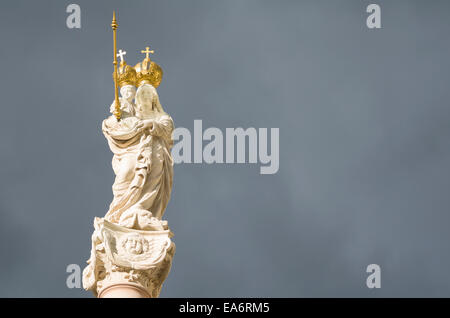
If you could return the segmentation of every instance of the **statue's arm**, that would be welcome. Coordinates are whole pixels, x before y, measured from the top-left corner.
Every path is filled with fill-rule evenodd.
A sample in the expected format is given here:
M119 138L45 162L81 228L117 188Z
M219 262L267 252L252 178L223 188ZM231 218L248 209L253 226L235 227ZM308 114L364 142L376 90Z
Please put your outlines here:
M112 138L121 141L125 141L137 136L141 134L144 128L142 122L138 120L133 118L129 118L122 120L118 122L113 115L108 118L104 120L102 124L102 129L105 135L107 135Z
M172 119L169 115L165 114L155 119L147 121L144 121L144 127L148 129L149 129L149 133L154 136L158 136L170 139L174 128L173 120Z

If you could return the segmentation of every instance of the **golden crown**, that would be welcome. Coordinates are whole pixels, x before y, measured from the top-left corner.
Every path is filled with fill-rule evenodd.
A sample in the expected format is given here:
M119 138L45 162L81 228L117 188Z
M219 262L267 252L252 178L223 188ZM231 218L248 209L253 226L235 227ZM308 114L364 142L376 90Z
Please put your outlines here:
M160 85L162 79L163 73L162 69L159 65L149 59L149 54L155 52L148 47L145 48L147 49L140 52L147 55L142 62L140 62L135 66L137 87L145 84L150 84L156 88Z
M129 65L123 60L120 64L120 65L117 71L118 73L118 84L121 88L122 87L126 85L131 85L136 86L136 82L137 78L136 77L136 73L135 69L131 66Z

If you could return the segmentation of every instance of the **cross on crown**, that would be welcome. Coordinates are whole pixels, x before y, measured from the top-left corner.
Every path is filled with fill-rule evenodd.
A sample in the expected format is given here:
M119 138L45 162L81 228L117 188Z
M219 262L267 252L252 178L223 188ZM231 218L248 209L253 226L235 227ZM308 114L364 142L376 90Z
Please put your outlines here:
M145 50L141 50L142 55L143 54L146 54L146 59L149 59L149 54L153 54L154 52L154 50L150 50L150 48L148 45Z
M123 49L119 49L119 53L117 53L117 57L119 57L122 63L124 60L123 56L126 55L127 52L122 50Z
M117 57L121 58L120 59L120 64L121 66L125 64L126 64L124 60L124 54L125 56L127 52L122 50L121 48L119 51L119 53L117 53Z

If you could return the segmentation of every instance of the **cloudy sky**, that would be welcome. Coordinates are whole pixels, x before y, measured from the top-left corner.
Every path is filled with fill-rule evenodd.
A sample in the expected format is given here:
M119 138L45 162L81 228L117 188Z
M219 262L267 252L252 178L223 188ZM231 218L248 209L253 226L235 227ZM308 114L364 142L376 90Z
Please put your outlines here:
M202 119L203 128L279 128L280 170L274 175L260 175L259 164L176 164L172 196L165 215L173 232L177 249L170 274L162 290L161 297L234 297L257 296L280 297L365 297L450 296L450 254L448 246L450 239L450 150L449 63L450 3L446 1L376 1L381 7L381 29L366 28L366 8L371 1L170 0L166 1L77 1L81 8L81 30L66 27L66 1L3 1L0 5L1 75L0 158L0 297L92 297L87 291L66 287L66 267L71 263L84 267L89 255L93 218L104 215L111 201L114 176L111 166L112 155L101 132L101 123L108 113L113 98L111 10L118 11L118 47L127 51L127 61L133 65L143 58L139 51L149 44L156 51L152 58L164 69L164 78L158 91L163 108L173 117L176 126L193 130L194 119ZM375 263L381 266L381 289L366 288L366 266Z

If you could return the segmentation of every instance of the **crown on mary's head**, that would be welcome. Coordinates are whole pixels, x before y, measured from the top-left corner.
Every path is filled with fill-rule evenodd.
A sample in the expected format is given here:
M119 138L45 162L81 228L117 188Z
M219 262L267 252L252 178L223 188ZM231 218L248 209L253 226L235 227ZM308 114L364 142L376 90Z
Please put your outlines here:
M157 64L150 59L149 54L155 52L148 47L140 52L147 55L146 56L143 61L139 62L135 67L136 74L137 84L136 86L140 86L144 84L150 84L156 88L160 85L162 79L163 73L162 68Z

